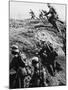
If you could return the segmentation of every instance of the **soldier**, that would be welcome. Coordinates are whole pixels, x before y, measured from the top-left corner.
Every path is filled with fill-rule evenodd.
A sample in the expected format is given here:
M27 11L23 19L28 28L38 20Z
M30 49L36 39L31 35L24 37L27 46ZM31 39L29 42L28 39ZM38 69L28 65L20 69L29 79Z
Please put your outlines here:
M43 19L43 13L44 12L40 11L39 18L42 19Z
M56 56L58 56L58 54L56 52L56 50L55 52L51 44L49 45L48 46L48 47L46 51L47 57L47 67L51 75L54 76L55 74L55 60ZM49 49L49 50L48 51L48 49Z
M30 12L29 12L31 16L31 19L35 19L35 15L33 11L30 9Z
M33 57L32 60L33 71L33 75L30 83L31 83L30 87L37 87L38 85L38 78L39 70L38 57Z
M12 51L11 52L13 54L14 57L13 58L10 64L10 69L14 69L16 71L16 77L14 79L15 82L13 82L13 88L20 88L23 87L23 77L24 77L24 75L26 74L26 72L24 68L25 67L25 63L22 60L20 55L20 52L19 49L17 45L12 45ZM22 70L23 69L23 70ZM16 82L16 83L15 83Z
M32 60L32 65L34 68L34 73L31 80L31 87L37 87L46 86L46 83L44 86L44 77L45 73L42 67L41 63L38 58L39 57L33 57Z
M54 75L55 69L54 64L55 56L56 58L57 54L54 50L53 52L53 46L52 48L51 44L45 44L47 45L43 45L43 46L39 52L38 54L40 55L41 61L45 68L45 66L46 66L49 72L53 77Z
M47 4L48 8L49 8L49 12L44 12L45 14L46 17L47 15L48 20L53 26L53 27L57 29L58 33L59 31L61 35L61 32L57 26L56 21L58 18L57 12L55 10L52 6L49 5L51 4Z

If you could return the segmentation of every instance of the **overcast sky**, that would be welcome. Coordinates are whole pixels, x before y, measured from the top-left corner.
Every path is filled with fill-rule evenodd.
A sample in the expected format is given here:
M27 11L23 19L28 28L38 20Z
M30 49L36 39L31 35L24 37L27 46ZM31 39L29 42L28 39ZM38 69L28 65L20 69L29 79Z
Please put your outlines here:
M19 19L25 19L30 18L30 14L29 13L31 8L33 11L34 11L36 16L38 17L39 13L40 13L39 10L43 10L41 9L49 11L47 10L49 10L47 6L47 4L39 3L33 3L19 2L10 2L10 18ZM66 9L65 11L66 7L67 6L60 4L62 5L58 4L51 4L56 10L58 14L60 19L63 21L65 21L65 14L66 12L65 13Z

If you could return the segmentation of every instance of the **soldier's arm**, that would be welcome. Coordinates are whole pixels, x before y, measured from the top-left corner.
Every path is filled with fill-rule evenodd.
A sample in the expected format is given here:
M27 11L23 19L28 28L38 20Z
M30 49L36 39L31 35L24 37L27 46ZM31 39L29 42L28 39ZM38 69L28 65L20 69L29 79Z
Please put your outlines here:
M20 62L21 67L25 67L25 64L21 58L20 56L19 60L19 64Z
M46 15L50 14L50 13L50 11L45 14Z
M53 10L55 14L57 14L56 10L52 7Z
M49 10L49 12L42 10L46 16L47 15L51 12Z
M14 60L12 60L9 67L10 71L14 66Z
M49 12L46 13L46 15L51 14L49 13L54 12L56 15L57 13L53 7L51 7L49 11Z

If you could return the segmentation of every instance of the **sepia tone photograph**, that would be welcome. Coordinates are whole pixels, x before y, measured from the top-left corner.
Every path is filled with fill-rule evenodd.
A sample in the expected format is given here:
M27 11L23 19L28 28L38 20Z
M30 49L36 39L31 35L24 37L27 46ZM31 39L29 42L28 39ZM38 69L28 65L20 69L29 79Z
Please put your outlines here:
M67 8L66 4L48 3L31 2L19 1L10 1L9 4L9 87L10 89L23 88L28 88L45 87L64 86L66 85L66 17L67 11L66 13Z

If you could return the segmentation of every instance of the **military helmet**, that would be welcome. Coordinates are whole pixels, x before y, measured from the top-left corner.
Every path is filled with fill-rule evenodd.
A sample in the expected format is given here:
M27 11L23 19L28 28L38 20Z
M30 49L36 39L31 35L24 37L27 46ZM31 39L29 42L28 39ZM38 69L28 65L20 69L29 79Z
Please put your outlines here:
M32 63L38 63L39 61L38 57L33 57L32 59Z
M18 46L14 44L10 47L14 50L19 48L18 47Z
M19 53L19 49L17 45L13 45L11 46L12 50L12 54L17 55L15 54Z
M50 7L50 3L47 3L47 6Z

